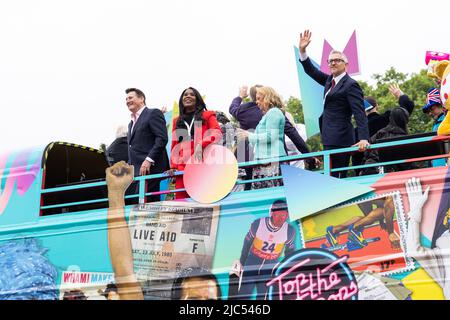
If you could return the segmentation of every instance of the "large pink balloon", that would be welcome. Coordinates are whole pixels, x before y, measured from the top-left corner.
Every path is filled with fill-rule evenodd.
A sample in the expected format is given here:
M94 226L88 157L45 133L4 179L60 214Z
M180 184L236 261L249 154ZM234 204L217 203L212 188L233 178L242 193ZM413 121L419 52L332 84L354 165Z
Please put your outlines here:
M208 204L219 201L229 194L237 181L238 173L238 164L236 158L232 152L225 147L218 145L210 145L204 150L203 157L203 162L195 161L193 155L187 162L184 172L183 180L186 191L192 199L200 203Z

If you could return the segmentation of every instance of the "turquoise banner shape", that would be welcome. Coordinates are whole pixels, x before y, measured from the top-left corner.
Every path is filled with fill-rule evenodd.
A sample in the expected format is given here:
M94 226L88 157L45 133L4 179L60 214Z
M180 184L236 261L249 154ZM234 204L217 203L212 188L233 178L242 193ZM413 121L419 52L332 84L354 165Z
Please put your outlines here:
M318 212L355 198L364 194L372 192L373 188L353 182L348 181L297 168L289 165L281 165L283 179L290 219L293 220L300 219Z
M306 129L308 138L320 132L318 120L323 111L323 95L324 87L316 82L305 73L303 67L299 61L300 57L298 48L294 46L295 55L300 89L301 99L302 103ZM318 63L311 59L314 66L319 67Z

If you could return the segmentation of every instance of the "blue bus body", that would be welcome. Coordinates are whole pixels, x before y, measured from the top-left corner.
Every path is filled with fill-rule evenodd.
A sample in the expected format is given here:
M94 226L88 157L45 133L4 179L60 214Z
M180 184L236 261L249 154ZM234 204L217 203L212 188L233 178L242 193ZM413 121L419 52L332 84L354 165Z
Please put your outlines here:
M70 290L69 273L91 278L85 283L106 285L114 280L107 238L107 196L104 171L109 166L102 152L91 148L60 142L55 142L43 147L8 153L0 157L0 246L12 242L34 241L42 250L42 254L54 268L57 274L54 280L57 297L61 300L63 291ZM227 297L229 272L232 264L241 254L242 244L252 222L268 215L268 210L274 201L287 198L283 187L234 192L216 204L220 207L220 218L218 223L212 271L220 281L224 299ZM399 192L404 207L407 201L404 185L408 178L420 176L436 193L429 207L436 211L434 220L443 207L447 206L449 192L447 167L424 167L419 169L357 177L348 177L346 181L373 187L374 191L363 196L368 197L394 192ZM372 147L381 150L392 150L396 148L429 145L444 145L448 138L432 136L377 144ZM340 152L355 152L355 147L276 159L282 163L314 156L323 159L324 169L316 174L331 175L330 155ZM376 166L429 160L448 157L447 152L442 154L400 159L390 159ZM400 280L407 278L421 268L416 264L387 275ZM438 227L433 226L422 231L422 242L428 247L432 246L433 236ZM159 175L136 178L141 185L140 192L136 197L143 201L145 194L143 186L146 179L163 177ZM305 244L304 234L299 232L296 238L296 248L301 249ZM253 162L239 165L242 167L259 165L266 162ZM5 267L5 256L0 254L0 267ZM410 289L418 298L422 297L421 292ZM131 204L125 210L128 217L132 208ZM100 293L90 299L102 299ZM79 287L80 279L73 280ZM40 297L38 287L36 295ZM11 300L14 295L7 295Z

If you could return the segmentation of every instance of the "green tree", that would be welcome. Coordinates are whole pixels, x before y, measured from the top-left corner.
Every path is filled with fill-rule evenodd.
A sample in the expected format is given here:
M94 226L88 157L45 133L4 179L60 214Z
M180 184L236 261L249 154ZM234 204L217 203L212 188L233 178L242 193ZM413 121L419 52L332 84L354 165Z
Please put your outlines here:
M323 146L321 142L321 138L320 134L317 134L313 136L309 138L308 138L306 142L311 152L316 152L323 151Z
M101 143L99 147L99 150L104 151L102 152L106 153L106 144L105 143Z
M419 74L413 74L408 81L405 82L403 91L408 94L415 103L417 109L413 113L411 117L409 126L411 133L430 132L433 124L433 120L428 116L422 112L422 108L426 101L426 94L428 90L432 87L436 87L436 83L426 75L427 71L422 69Z
M285 107L286 111L292 114L296 123L300 123L304 124L304 120L303 107L300 99L291 96L285 103ZM320 135L318 134L309 138L306 142L311 152L323 151L323 147L321 143Z
M292 96L285 103L285 109L293 116L296 123L304 123L304 119L303 108L301 101L297 98Z
M361 81L360 84L363 90L365 96L371 96L375 98L379 106L379 114L398 105L398 101L389 92L389 85L393 83L397 83L405 94L407 94L415 104L415 108L411 116L408 126L411 134L431 131L433 120L423 113L421 109L425 103L427 90L436 85L434 81L427 77L425 68L418 73L408 74L397 72L394 68L390 68L383 74L375 74L371 77L376 81L375 86L371 86L365 82Z

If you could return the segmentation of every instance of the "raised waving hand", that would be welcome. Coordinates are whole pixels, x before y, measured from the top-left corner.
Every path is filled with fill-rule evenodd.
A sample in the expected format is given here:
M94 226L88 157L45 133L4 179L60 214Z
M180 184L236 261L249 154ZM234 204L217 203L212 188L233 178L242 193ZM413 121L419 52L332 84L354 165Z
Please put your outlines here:
M301 53L306 53L306 49L309 44L310 44L311 40L312 33L308 30L306 30L302 33L300 33L299 49Z

